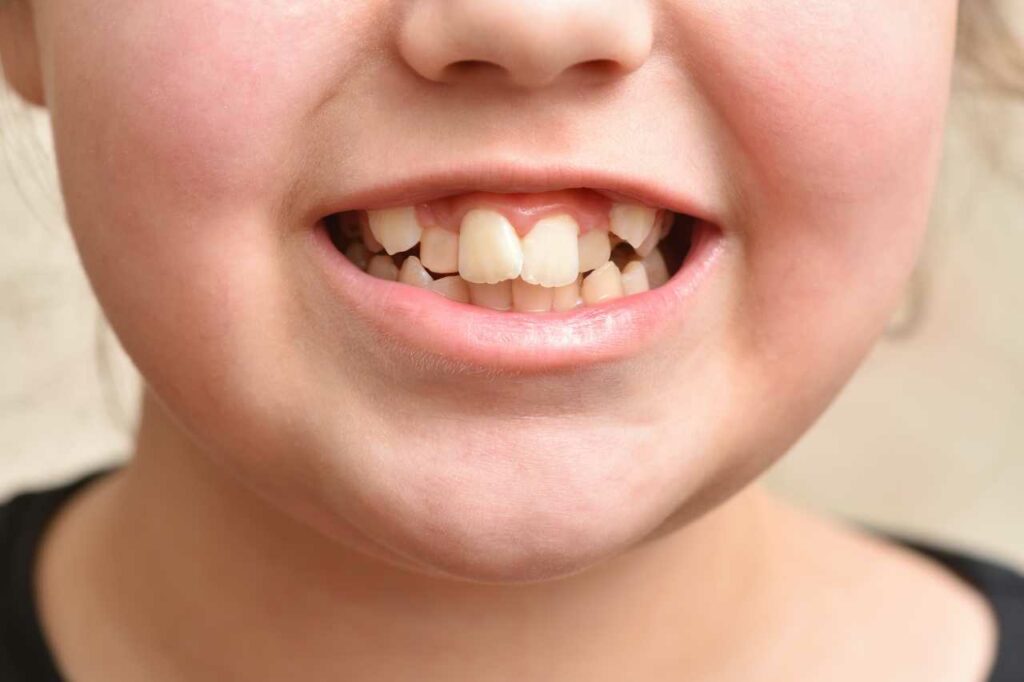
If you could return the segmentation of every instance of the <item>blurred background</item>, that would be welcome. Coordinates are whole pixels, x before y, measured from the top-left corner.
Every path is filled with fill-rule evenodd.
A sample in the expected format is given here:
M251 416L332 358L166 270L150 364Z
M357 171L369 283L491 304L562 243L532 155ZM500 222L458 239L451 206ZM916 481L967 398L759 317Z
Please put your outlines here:
M953 545L1024 567L1024 104L972 87L969 79L958 74L951 106L945 150L928 244L901 311L860 371L809 433L767 476L768 485L806 506L879 528ZM63 215L45 112L28 109L7 92L0 94L0 366L0 499L28 487L54 484L92 468L124 459L130 451L139 379L106 326L81 269ZM1024 2L1010 3L1019 25L1024 24Z

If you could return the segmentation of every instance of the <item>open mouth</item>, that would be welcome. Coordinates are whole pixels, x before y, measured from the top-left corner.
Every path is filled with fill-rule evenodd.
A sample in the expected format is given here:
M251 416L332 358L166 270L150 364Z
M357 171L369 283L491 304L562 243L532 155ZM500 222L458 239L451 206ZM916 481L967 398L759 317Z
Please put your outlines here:
M728 242L717 225L702 217L648 205L612 191L577 188L523 193L468 191L423 201L323 213L310 234L314 257L322 264L329 288L341 302L348 320L361 320L375 335L366 352L386 355L389 362L411 351L447 360L442 367L527 372L574 368L632 357L683 328L684 320L693 319L698 296Z
M617 201L587 188L528 194L469 193L414 205L372 210L354 210L328 215L322 224L335 248L359 269L376 278L426 290L455 301L497 311L528 313L565 312L639 294L664 286L683 265L690 252L698 222L694 217L656 207Z

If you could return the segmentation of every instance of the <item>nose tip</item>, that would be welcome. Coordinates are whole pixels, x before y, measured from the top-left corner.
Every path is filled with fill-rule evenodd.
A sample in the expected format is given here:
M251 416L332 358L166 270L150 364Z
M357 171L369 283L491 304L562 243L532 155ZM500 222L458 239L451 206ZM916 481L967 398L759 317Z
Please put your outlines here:
M399 50L406 63L422 77L432 81L451 83L480 79L505 81L520 87L537 88L551 84L567 73L585 74L600 79L620 77L639 68L649 56L653 40L653 29L647 0L417 0L409 6L400 29Z

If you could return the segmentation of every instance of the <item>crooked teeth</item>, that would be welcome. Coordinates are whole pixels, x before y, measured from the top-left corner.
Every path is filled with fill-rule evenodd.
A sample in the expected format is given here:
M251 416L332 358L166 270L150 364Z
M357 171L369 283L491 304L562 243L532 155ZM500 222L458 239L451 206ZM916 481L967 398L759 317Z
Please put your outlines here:
M581 288L582 298L586 304L591 305L624 296L624 292L620 272L614 262L609 261L583 279Z
M459 272L459 235L449 230L438 227L429 227L423 230L420 246L420 258L424 266L432 272L445 274Z
M611 251L611 246L609 234L601 230L592 230L579 237L578 242L579 266L578 270L581 274L598 268L610 259Z
M349 260L372 276L432 291L449 299L501 311L531 312L567 311L660 287L671 278L658 244L673 224L669 212L634 204L614 204L609 215L609 231L591 229L583 236L574 217L564 212L539 219L522 239L510 221L500 212L483 207L466 212L457 232L438 226L420 227L414 206L363 212L357 220L344 221L339 228L350 243L337 242Z
M434 280L424 267L416 256L408 256L404 261L398 275L398 281L402 283L422 288L428 288L432 285Z
M525 282L546 287L556 287L568 285L575 280L579 272L578 223L569 215L557 215L539 220L527 235L522 238L521 243L523 261L521 277Z
M511 223L502 214L486 209L474 209L466 213L460 226L458 264L461 277L468 282L480 284L491 284L518 277L523 268L523 254L517 234Z
M401 207L378 210L367 211L370 231L388 254L392 255L410 249L420 241L422 230L415 213L415 207Z
M391 257L383 255L377 255L370 259L367 268L367 273L375 277L391 281L397 281L399 274L398 268L393 261Z
M648 291L650 287L646 268L641 261L630 261L621 272L621 280L623 292L627 296Z
M660 250L655 249L644 258L642 262L647 273L650 288L656 288L661 286L669 280L669 276L668 269Z
M650 231L641 244L635 248L635 253L643 259L653 251L664 236L661 224L656 224ZM659 223L664 222L663 218Z
M612 208L609 216L610 226L610 231L623 239L636 249L642 244L653 228L657 209L635 204L615 204Z

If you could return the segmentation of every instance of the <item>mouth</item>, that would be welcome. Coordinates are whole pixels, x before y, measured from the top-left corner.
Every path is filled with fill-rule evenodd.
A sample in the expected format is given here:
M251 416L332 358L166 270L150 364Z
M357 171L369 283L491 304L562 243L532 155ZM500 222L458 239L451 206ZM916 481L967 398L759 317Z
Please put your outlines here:
M525 193L472 191L370 209L351 208L321 216L313 233L335 289L353 311L387 342L380 347L407 347L478 369L540 371L618 360L638 353L683 316L718 258L724 241L720 229L708 220L605 190L580 187Z

